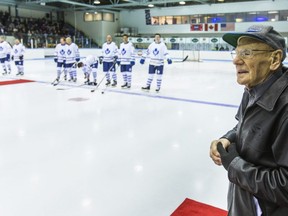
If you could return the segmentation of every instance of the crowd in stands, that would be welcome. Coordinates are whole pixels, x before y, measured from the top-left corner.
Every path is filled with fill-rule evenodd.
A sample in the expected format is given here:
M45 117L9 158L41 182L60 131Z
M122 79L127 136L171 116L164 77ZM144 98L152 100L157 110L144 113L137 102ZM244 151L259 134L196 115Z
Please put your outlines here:
M45 17L36 19L34 18L14 17L10 16L8 12L4 12L0 10L0 35L10 35L16 38L23 39L23 42L26 47L31 47L31 38L34 43L34 47L44 47L48 44L55 45L55 41L59 40L61 36L79 37L83 37L83 34L77 30L75 35L75 29L62 21L53 21Z

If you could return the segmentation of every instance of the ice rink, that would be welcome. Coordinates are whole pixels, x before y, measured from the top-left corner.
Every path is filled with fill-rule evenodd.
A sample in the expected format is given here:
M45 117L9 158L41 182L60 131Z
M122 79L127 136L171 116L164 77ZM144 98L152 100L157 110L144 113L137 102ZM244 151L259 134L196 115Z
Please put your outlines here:
M148 62L141 66L138 60L133 69L132 86L131 90L121 89L122 77L118 69L118 86L114 88L110 87L105 90L105 94L101 94L105 80L95 92L91 93L92 86L83 86L84 78L82 71L78 68L78 80L76 84L63 81L57 86L50 85L56 77L56 65L52 59L34 59L25 61L25 76L16 78L16 69L14 65L12 74L6 76L0 75L0 83L9 80L24 79L36 81L18 84L0 85L0 119L1 125L0 168L1 172L0 185L0 215L7 216L169 216L186 197L221 208L226 209L226 198L228 183L225 168L214 165L209 156L210 142L222 135L236 124L235 116L243 91L243 86L239 86L236 82L235 70L232 61L213 61L174 63L170 65L165 64L162 87L159 93L155 93L156 83L154 79L150 92L143 92L140 87L145 86L148 73ZM103 77L102 65L99 66L98 81Z

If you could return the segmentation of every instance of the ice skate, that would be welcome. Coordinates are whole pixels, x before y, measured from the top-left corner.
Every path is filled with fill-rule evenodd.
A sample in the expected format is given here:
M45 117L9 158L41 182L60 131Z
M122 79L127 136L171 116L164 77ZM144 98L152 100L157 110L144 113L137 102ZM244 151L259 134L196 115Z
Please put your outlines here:
M142 90L149 91L150 90L150 86L145 86L147 87L142 87Z
M97 83L95 82L89 82L88 86L89 85L94 86L97 86Z
M60 80L61 79L57 78L52 82L52 86L53 85L55 86L59 84Z
M125 84L120 87L122 88L126 88L128 86L127 81Z
M116 87L117 86L117 82L118 81L114 80L112 86L112 87Z
M107 80L106 84L104 85L109 86L111 84L110 80Z

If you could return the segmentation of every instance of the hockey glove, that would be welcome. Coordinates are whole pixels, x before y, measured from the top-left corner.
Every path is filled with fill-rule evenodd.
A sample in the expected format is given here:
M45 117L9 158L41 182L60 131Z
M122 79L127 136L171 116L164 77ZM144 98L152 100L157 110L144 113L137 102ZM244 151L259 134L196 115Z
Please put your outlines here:
M12 54L11 59L13 62L14 60L14 56Z
M116 63L118 58L118 56L114 56L113 59L113 63Z
M103 56L99 56L99 64L102 64L103 62Z
M76 62L79 62L80 60L80 58L76 58Z
M140 64L144 64L145 63L145 59L142 58L140 61Z
M172 64L172 60L171 59L167 59L168 64Z
M84 66L83 62L78 62L77 67L80 68Z
M54 62L57 63L58 59L56 58L54 58Z
M6 59L8 61L10 61L10 54L7 54Z
M236 149L236 145L237 144L233 143L227 147L227 150L225 150L221 142L218 142L217 145L217 149L219 153L221 158L222 164L227 171L228 169L228 168L231 162L232 162L235 157L239 156L239 155Z
M22 61L24 57L22 54L21 56L19 56L20 61Z
M131 66L134 66L135 65L135 61L130 61Z

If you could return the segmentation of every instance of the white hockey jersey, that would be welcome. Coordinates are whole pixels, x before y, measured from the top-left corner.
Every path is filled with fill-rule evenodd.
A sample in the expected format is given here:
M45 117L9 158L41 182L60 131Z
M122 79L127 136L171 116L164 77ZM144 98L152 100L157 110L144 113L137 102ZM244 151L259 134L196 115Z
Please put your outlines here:
M113 42L109 43L105 42L102 47L102 51L103 61L106 62L113 62L114 55L115 56L117 56L118 52L118 48L116 44Z
M2 42L0 42L0 59L6 58L7 54L8 50L7 52L7 48L4 42L6 42L4 41Z
M152 42L149 46L147 50L144 52L142 56L143 58L150 57L150 62L149 64L157 66L163 65L164 63L164 59L169 59L170 57L168 53L168 51L166 45L162 42L158 43Z
M25 51L25 46L23 44L19 43L17 46L17 44L13 45L13 47L11 55L14 56L14 61L20 61L20 58L19 57L24 55Z
M80 55L78 47L75 43L71 43L70 45L68 44L66 44L66 48L65 55L66 64L68 64L75 63L77 58L80 58Z
M129 65L131 61L135 61L134 48L133 44L131 42L125 43L124 42L120 44L120 48L118 52L119 54L119 58L121 66L122 65Z
M87 56L83 62L83 64L89 66L89 67L94 64L98 63L98 57L96 56L91 55Z
M12 47L7 41L3 41L4 44L6 48L6 55L11 54Z
M59 44L61 43L57 44L56 49L55 47L54 58L57 58L57 61L62 63L65 60L66 56L66 50L67 46L66 48L67 45L65 44Z

